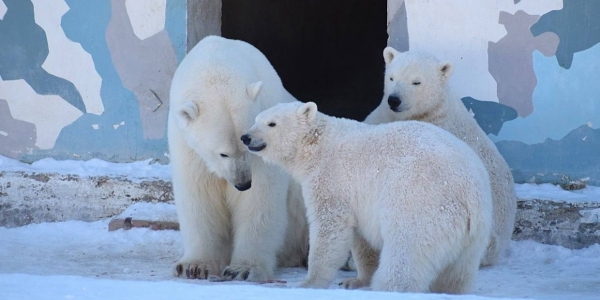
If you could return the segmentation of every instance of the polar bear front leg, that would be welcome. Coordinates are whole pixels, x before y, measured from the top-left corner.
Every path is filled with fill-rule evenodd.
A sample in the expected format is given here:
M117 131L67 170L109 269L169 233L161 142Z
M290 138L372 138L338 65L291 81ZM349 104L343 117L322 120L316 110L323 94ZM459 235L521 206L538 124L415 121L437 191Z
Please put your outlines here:
M287 224L287 184L279 185L274 183L262 185L258 180L254 180L252 188L241 193L240 200L232 204L232 218L234 234L232 259L230 265L223 271L223 278L232 280L264 281L272 278L274 270L277 264L277 253L283 246Z
M225 204L222 194L218 189L219 184L218 179L214 178L207 172L200 176L201 171L205 171L201 165L192 167L186 166L185 170L194 174L184 174L173 172L173 187L184 251L182 258L173 265L173 273L175 277L184 276L193 279L207 279L210 275L219 276L229 262L231 255L231 242L230 238L228 209ZM174 168L178 168L176 159L172 160Z
M306 280L298 287L309 288L328 288L330 284L334 279L338 270L344 263L347 258L347 254L353 239L353 228L346 226L345 222L338 220L335 217L323 215L310 224L310 246L309 253L308 274Z
M352 256L355 262L357 269L357 277L345 279L341 285L346 289L356 289L370 285L373 275L377 269L379 262L379 251L372 248L369 244L360 234L357 230L355 230L352 248Z

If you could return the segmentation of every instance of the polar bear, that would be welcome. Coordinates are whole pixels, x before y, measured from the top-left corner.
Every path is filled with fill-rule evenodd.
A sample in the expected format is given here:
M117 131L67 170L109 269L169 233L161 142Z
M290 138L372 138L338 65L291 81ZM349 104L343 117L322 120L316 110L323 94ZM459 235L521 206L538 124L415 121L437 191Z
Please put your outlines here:
M383 99L380 105L363 121L368 124L379 124L403 120L416 120L431 123L448 131L465 142L477 153L484 163L489 174L493 198L494 212L494 222L488 249L482 262L482 266L495 265L503 253L507 250L514 228L517 201L512 174L506 162L493 143L487 136L464 106L460 99L452 97L447 87L447 81L453 70L451 63L441 63L433 56L423 53L410 51L401 53L390 47L386 47L383 52L386 67Z
M278 261L280 266L299 266L306 258L308 251L308 231L300 187L279 167L265 164L262 159L249 153L238 137L252 125L256 115L261 111L283 101L296 101L284 88L275 70L259 50L245 42L210 36L200 41L183 60L175 72L170 91L171 104L168 121L168 139L173 175L174 194L183 242L183 257L174 264L174 275L205 279L211 276L222 276L226 279L261 281L271 278Z
M248 149L267 161L283 166L301 185L309 222L310 247L307 278L300 286L314 288L327 288L347 258L347 252L351 247L360 272L364 258L352 243L365 243L382 253L371 283L372 289L385 291L463 293L468 290L479 269L479 264L488 243L492 221L491 194L487 171L479 158L465 143L440 128L424 122L410 121L374 126L347 119L331 117L318 112L316 104L295 102L277 105L257 115L255 123L241 139Z

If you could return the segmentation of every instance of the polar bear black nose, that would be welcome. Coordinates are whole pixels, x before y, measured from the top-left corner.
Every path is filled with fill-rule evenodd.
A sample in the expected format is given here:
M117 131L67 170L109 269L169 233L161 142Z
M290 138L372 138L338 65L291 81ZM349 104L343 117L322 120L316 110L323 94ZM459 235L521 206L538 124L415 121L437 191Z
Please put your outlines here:
M251 140L250 136L247 134L245 134L241 136L241 141L242 141L244 145L248 146L250 144Z
M394 110L398 109L401 103L401 99L399 97L392 95L391 94L388 98L388 104L392 110Z
M235 187L237 189L240 191L244 191L250 189L251 187L251 181L246 182L241 184L236 184Z

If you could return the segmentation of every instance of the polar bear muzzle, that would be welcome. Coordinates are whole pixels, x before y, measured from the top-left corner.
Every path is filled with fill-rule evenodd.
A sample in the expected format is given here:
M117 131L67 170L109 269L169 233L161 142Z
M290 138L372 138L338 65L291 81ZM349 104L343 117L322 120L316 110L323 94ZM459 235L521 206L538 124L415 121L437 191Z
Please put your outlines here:
M400 97L396 95L390 95L388 98L388 104L391 110L395 112L399 112L401 111L400 106L402 102Z
M253 140L249 134L245 134L241 137L241 142L242 140L243 144L247 146L250 151L254 152L258 152L266 148L267 145L263 142L258 142L252 143Z

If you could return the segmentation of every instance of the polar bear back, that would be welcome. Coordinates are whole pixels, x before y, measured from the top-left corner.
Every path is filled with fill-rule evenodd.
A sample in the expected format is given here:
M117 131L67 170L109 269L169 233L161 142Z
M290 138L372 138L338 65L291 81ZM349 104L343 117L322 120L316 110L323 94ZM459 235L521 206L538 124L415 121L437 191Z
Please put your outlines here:
M227 83L234 82L238 88L244 88L243 82L247 84L262 81L263 85L259 94L258 102L262 104L262 110L281 102L289 102L294 100L283 87L281 80L269 61L261 52L251 45L243 41L227 39L217 36L208 36L200 41L187 55L175 72L171 89L171 99L180 103L188 100L198 94L189 91L201 90L207 86L222 85L230 89L235 85ZM198 85L195 89L189 88L190 84Z

